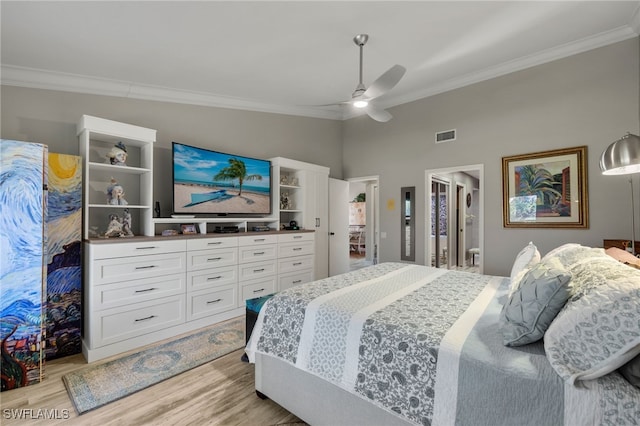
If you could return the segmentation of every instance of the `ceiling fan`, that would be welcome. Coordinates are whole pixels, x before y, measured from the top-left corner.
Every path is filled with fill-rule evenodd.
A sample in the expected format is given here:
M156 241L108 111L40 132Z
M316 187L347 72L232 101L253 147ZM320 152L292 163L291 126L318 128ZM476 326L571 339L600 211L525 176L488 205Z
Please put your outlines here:
M363 83L363 48L369 38L368 34L359 34L354 37L353 41L360 48L359 75L359 83L353 93L351 100L339 103L351 105L356 108L361 108L373 119L380 122L388 122L393 117L390 113L383 109L378 108L372 105L371 101L389 91L398 83L407 70L402 65L394 65L377 79L367 88Z

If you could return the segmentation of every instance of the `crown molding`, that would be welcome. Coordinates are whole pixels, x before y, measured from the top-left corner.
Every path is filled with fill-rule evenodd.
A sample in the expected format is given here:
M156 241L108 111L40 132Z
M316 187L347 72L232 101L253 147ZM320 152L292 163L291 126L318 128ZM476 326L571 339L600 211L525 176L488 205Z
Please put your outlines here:
M100 78L3 64L1 68L1 81L3 85L120 97L136 99L262 112L327 119L343 120L352 118L363 114L338 107L318 107L277 105L206 93L133 83L125 81ZM635 12L628 25L514 60L452 79L406 96L394 97L386 101L377 102L378 106L386 109L504 75L632 38L640 35L640 6Z
M250 111L339 120L343 118L341 111L331 108L280 105L263 103L242 99L209 94L209 93L190 91L140 84L124 81L100 78L3 64L1 68L1 81L2 85L71 92L164 102L167 102Z

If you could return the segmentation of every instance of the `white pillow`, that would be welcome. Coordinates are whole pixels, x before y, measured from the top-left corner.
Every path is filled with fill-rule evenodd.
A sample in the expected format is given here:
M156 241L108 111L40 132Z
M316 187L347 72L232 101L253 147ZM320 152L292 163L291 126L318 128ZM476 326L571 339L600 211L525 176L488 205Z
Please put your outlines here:
M518 254L512 266L512 269L510 275L511 280L510 293L512 293L519 287L519 282L527 271L529 269L539 263L541 258L540 253L535 245L530 241Z

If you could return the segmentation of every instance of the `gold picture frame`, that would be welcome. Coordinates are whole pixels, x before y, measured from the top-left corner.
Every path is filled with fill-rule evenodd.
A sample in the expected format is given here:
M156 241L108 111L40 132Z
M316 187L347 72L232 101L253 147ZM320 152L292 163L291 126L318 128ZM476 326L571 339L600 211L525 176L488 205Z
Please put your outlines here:
M587 146L574 147L505 157L502 158L503 196L503 224L505 228L588 228L587 153Z

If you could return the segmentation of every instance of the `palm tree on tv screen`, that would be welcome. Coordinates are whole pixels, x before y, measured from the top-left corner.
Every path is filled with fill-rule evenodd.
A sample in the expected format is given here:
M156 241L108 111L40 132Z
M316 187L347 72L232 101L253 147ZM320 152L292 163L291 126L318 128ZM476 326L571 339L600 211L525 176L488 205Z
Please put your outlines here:
M231 180L238 179L239 185L239 192L238 196L242 196L242 186L244 181L255 180L262 180L262 176L257 174L247 175L246 167L244 162L234 158L232 158L228 160L229 162L229 166L225 167L218 172L213 178L214 181L227 180Z

